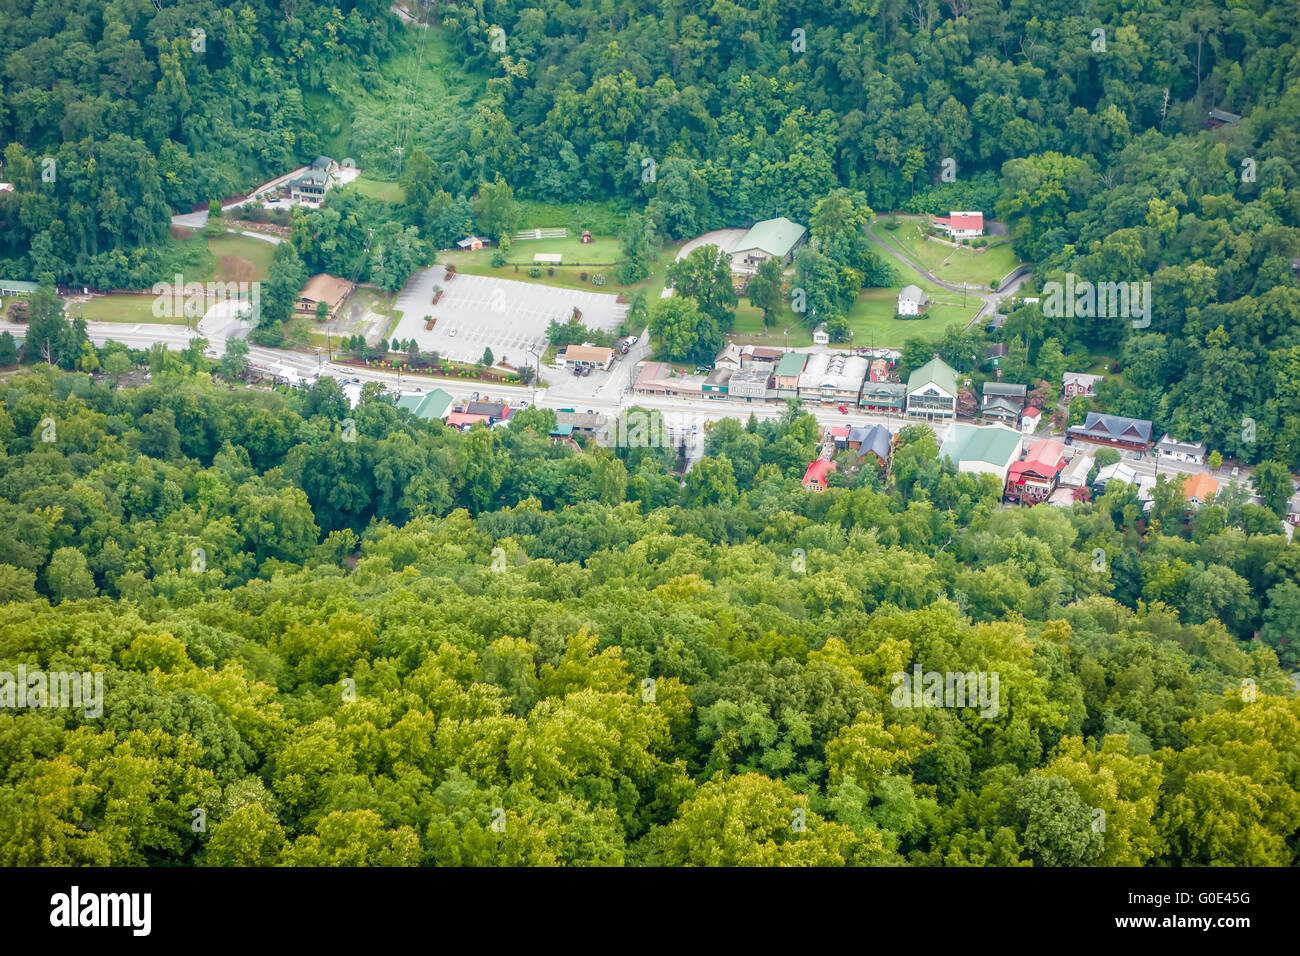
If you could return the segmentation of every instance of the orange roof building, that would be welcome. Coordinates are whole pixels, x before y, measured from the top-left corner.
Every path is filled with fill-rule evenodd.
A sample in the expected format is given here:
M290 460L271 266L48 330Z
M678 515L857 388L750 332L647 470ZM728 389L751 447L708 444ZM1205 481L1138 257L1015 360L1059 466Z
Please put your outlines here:
M1219 483L1209 475L1203 472L1189 476L1185 481L1183 488L1184 495L1191 502L1195 504L1203 504L1208 502L1220 488Z

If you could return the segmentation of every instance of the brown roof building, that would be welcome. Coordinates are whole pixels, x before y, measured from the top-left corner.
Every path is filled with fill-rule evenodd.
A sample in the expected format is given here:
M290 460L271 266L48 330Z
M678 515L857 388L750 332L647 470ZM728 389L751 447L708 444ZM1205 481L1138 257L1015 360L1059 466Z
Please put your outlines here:
M311 277L300 292L295 306L297 311L306 314L316 314L318 302L326 302L330 319L335 317L339 309L352 290L352 284L345 279L322 273Z

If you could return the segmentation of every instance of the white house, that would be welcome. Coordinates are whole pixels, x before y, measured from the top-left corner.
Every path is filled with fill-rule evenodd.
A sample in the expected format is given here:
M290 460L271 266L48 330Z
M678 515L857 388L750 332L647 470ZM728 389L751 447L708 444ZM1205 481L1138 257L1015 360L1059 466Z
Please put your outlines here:
M897 315L918 315L924 309L928 302L928 297L917 285L908 285L899 291L897 306Z
M1164 459L1195 464L1203 464L1207 451L1205 443L1190 443L1172 439L1167 432L1156 444L1156 452L1158 456Z
M984 235L984 220L983 213L979 211L951 211L948 217L938 217L934 218L934 224L954 239L972 238Z
M821 345L825 345L829 344L830 338L824 322L815 328L812 336L814 344Z
M1023 434L1033 434L1040 426L1042 419L1042 414L1041 410L1035 407L1030 407L1021 414L1021 430Z

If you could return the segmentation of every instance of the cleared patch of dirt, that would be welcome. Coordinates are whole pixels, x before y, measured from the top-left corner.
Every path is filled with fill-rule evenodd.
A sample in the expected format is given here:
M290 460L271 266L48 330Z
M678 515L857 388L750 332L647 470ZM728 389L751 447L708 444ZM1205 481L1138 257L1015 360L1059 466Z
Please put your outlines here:
M249 282L254 281L258 278L255 265L249 260L235 256L221 256L218 260L215 275L217 281L232 282Z

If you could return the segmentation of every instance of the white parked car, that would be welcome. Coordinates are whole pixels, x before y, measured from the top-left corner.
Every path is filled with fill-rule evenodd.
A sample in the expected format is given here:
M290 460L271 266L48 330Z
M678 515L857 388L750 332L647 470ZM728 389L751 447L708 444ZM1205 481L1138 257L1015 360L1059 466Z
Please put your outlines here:
M457 333L457 329L453 329L449 331L449 337L455 337Z

